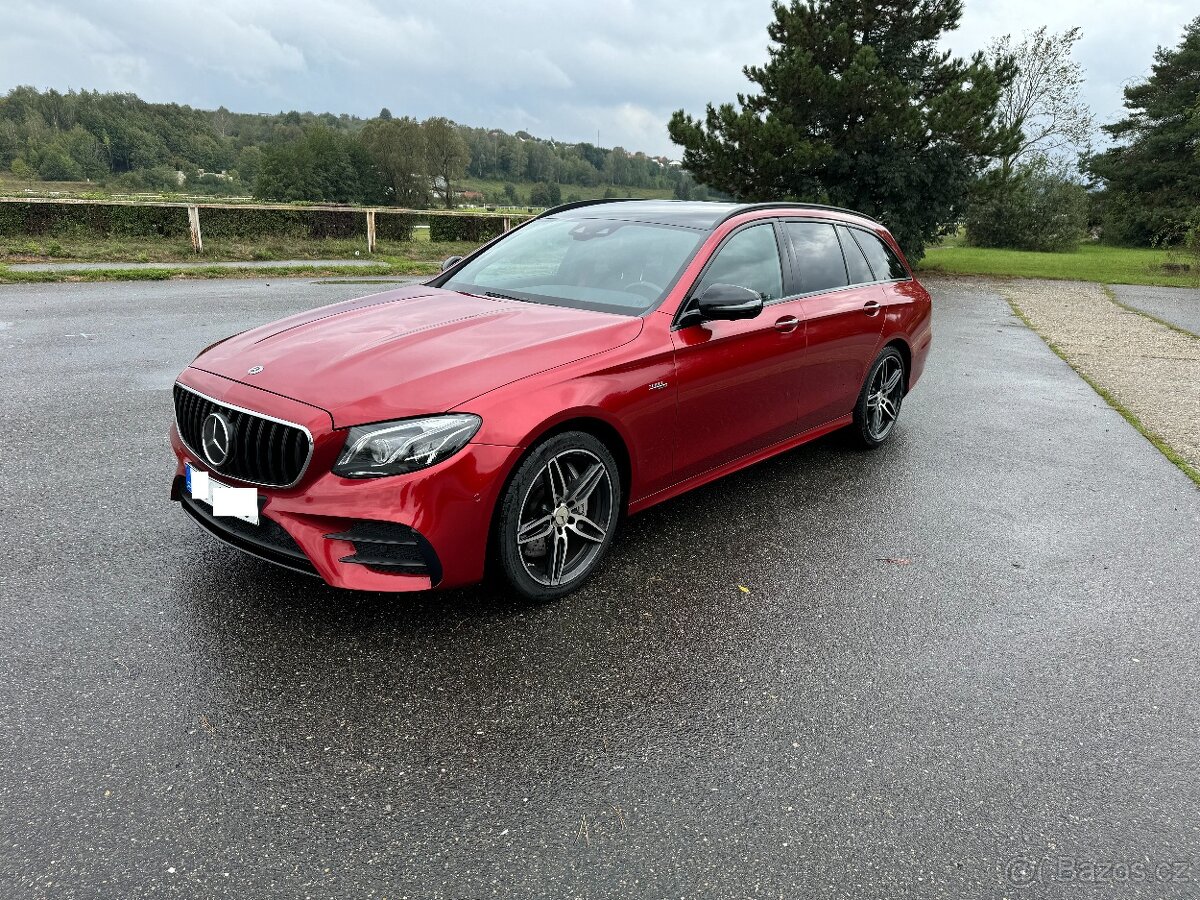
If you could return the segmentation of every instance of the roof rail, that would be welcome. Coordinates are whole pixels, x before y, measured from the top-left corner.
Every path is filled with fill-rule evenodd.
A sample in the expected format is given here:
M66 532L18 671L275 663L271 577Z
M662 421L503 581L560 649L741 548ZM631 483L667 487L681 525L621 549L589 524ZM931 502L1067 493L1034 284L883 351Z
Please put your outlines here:
M605 198L601 199L582 200L565 203L548 209L534 217L539 218L561 212L586 206L617 202L626 202L643 200L646 198Z
M875 218L855 210L831 205L800 202L787 202L777 201L745 204L740 206L728 214L721 222L727 221L733 217L749 211L775 209L808 209L841 212L867 219L874 222L879 223Z

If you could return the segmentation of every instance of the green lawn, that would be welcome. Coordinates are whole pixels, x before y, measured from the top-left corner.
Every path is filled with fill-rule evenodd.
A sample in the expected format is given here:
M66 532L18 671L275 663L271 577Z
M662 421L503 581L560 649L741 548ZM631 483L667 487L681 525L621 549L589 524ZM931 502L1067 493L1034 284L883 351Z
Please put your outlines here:
M123 280L159 280L178 277L193 278L266 277L303 276L307 277L422 276L437 274L445 257L470 253L479 245L472 242L431 243L427 231L418 230L416 239L409 242L380 241L375 255L367 257L364 241L279 239L250 242L206 240L204 254L193 254L187 241L85 238L57 239L65 243L48 252L46 243L57 243L52 239L0 239L0 284L17 283ZM79 261L111 263L106 269L68 272L30 272L8 269L6 262L47 262L66 263ZM178 262L237 262L253 260L312 260L302 266L253 268L179 267ZM321 266L320 259L368 259L373 265L353 268ZM122 267L129 262L153 263L154 268L132 269Z
M1111 284L1131 284L1194 287L1200 284L1200 274L1195 263L1191 273L1167 273L1160 268L1168 259L1168 251L1140 248L1130 248L1088 244L1073 252L1053 253L970 247L946 244L928 249L918 268L918 274L932 273L1077 280Z
M197 254L192 251L188 238L115 238L81 235L50 237L0 236L0 265L24 262L110 262L116 264L130 262L151 263L256 261L343 259L373 259L378 261L435 264L452 255L463 255L479 245L467 242L430 243L428 229L416 229L413 242L379 240L375 257L367 257L365 238L352 240L267 237L259 239L204 238L204 253Z

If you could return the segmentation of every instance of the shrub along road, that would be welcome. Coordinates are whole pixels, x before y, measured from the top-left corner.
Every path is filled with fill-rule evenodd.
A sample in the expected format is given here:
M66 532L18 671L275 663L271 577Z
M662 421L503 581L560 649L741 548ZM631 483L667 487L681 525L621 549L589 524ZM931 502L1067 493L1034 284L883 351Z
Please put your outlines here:
M1080 897L1076 875L1090 865L1157 864L1146 881L1111 886L1123 896L1192 896L1200 870L1195 696L1200 680L1200 492L1012 314L998 291L981 282L934 282L936 342L925 380L907 401L895 441L877 454L853 453L828 440L765 463L630 520L606 569L582 592L549 607L523 607L484 588L426 597L347 595L255 562L209 539L168 502L170 382L201 346L258 322L369 290L357 285L191 280L166 284L23 285L0 288L0 537L8 553L0 577L0 685L5 753L0 754L0 896L410 897L1010 897L1035 862L1036 897Z

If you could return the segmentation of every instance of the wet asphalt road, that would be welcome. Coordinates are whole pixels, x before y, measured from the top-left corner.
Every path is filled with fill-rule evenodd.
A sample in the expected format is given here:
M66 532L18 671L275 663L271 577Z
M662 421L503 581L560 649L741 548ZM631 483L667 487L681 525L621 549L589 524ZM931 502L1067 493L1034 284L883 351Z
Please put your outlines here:
M1200 337L1200 289L1154 287L1127 285L1114 285L1110 288L1121 303L1150 314Z
M980 285L935 282L936 340L926 379L905 403L901 426L886 450L863 455L822 440L630 520L605 571L580 593L551 606L529 608L483 589L422 597L343 594L244 557L206 537L168 501L170 385L177 370L215 338L287 312L375 289L363 286L223 281L0 287L0 524L5 555L0 581L0 897L651 897L1195 897L1200 894L1200 706L1200 493ZM1109 890L1080 885L1089 873Z

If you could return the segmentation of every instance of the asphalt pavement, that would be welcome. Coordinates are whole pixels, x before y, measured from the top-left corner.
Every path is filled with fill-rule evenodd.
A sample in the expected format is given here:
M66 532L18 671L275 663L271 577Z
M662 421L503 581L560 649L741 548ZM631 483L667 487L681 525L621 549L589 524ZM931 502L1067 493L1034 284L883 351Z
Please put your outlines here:
M1126 285L1113 285L1109 287L1121 303L1161 319L1200 337L1200 289Z
M271 897L545 898L1196 897L1200 892L1200 706L1200 491L1076 376L983 285L935 281L935 343L925 379L905 402L898 430L884 450L861 454L827 438L649 511L627 522L610 562L584 590L551 606L527 607L488 587L420 597L346 594L245 557L205 536L168 500L170 383L197 351L219 337L287 313L363 293L364 286L278 280L0 286L0 704L0 898Z

